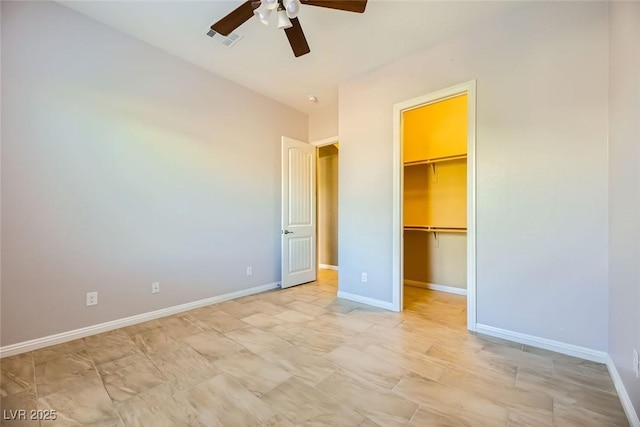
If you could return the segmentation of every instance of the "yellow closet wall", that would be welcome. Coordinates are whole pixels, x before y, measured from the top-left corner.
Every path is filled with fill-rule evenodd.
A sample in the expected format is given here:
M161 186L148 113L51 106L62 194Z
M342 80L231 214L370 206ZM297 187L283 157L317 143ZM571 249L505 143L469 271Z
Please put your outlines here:
M458 233L439 233L437 243L433 233L421 232L406 232L405 236L404 257L404 279L423 284L438 284L457 288L466 289L467 262L466 234Z
M404 226L428 226L458 228L466 228L466 198L467 165L465 156L467 152L467 95L461 95L405 112L403 116L404 201L403 210ZM438 232L437 237L433 232L415 231L404 231L404 278L412 284L435 284L466 289L466 234ZM464 156L456 160L438 161L453 156ZM405 165L413 162L421 162L410 166Z
M466 154L467 150L467 95L465 94L405 112L403 116L404 146L404 162L411 162L415 161L462 154Z
M404 224L408 226L417 226L424 225L444 227L466 228L466 161L464 159L436 164L435 169L430 164L409 166L404 168Z

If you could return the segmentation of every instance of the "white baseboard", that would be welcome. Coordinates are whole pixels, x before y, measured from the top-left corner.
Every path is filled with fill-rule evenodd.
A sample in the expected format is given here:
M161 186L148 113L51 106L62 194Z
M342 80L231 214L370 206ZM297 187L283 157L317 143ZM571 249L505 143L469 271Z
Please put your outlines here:
M14 355L62 343L108 331L179 313L225 301L234 299L270 290L280 287L280 282L275 282L225 294L158 310L86 327L31 340L0 347L0 358Z
M449 286L436 284L425 282L418 281L405 279L403 284L410 286L428 289L442 292L467 296L467 290L465 289Z
M476 324L476 332L504 339L515 342L532 346L596 362L601 363L605 363L608 356L606 352L597 350L539 337L490 326L481 324Z
M611 357L608 354L606 360L606 365L608 369L620 400L628 420L631 427L640 427L640 418L634 407L630 397Z
M393 305L391 302L383 301L371 298L349 293L338 290L337 297L340 298L372 306L382 308L387 310L394 311Z
M324 269L334 270L337 271L339 270L338 266L327 264L319 264L319 268Z

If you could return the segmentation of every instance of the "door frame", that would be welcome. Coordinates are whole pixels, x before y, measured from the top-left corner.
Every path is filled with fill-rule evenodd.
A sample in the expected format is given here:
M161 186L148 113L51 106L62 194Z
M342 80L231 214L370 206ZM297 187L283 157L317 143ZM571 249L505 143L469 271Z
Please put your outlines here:
M403 306L404 259L403 238L403 202L404 196L402 138L402 116L403 112L459 95L467 94L468 115L467 132L467 328L472 331L476 331L477 317L476 311L477 291L476 263L477 265L476 236L476 79L470 81L398 103L393 105L393 206L392 225L393 229L392 242L392 304L394 311L402 312Z
M310 142L310 144L319 148L324 146L331 145L337 143L339 143L339 139L338 136L333 136L335 137L331 137L316 141L312 142Z
M318 165L319 161L319 148L339 143L339 139L338 136L334 136L315 141L309 143L316 147L316 174L319 174L319 169ZM318 179L316 176L316 189L315 193L316 201L316 220L318 217L318 212L319 207L318 200ZM317 246L316 248L317 268L319 269L321 265L319 261L319 238L316 239ZM316 221L316 226L317 230L316 234L317 238L319 236L319 221ZM328 268L337 271L339 270L339 265L334 268ZM339 205L338 207L338 213L339 211Z

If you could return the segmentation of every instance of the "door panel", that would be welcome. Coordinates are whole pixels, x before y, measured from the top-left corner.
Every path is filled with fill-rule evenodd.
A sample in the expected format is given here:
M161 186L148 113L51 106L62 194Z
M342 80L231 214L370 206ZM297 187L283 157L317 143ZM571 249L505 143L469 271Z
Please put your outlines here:
M311 255L312 257L312 238L308 237L289 237L289 271L292 273L296 273L309 272L312 268Z
M316 266L316 148L306 143L288 138L283 136L282 141L282 279L282 288L288 287L316 280L317 273Z

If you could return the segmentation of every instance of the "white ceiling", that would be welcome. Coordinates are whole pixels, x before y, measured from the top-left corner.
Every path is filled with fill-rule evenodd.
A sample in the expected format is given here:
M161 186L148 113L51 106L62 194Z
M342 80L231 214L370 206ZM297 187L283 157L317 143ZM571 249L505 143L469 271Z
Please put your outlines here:
M205 35L211 25L239 5L243 0L217 1L59 1L66 6L183 59L304 112L311 113L316 109L337 103L339 83L428 46L477 22L492 18L522 6L525 2L491 1L443 1L369 0L365 14L351 13L304 5L301 10L299 18L312 52L299 58L294 57L284 32L272 26L263 26L256 18L252 18L235 31L244 37L235 46L228 48ZM319 98L318 104L310 103L307 98L311 93Z

